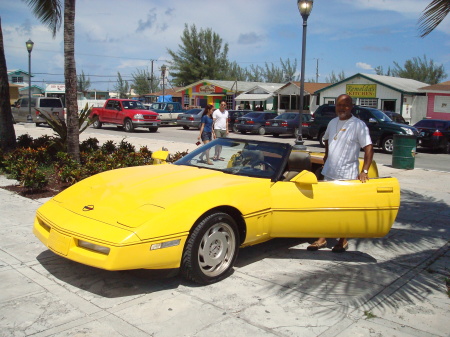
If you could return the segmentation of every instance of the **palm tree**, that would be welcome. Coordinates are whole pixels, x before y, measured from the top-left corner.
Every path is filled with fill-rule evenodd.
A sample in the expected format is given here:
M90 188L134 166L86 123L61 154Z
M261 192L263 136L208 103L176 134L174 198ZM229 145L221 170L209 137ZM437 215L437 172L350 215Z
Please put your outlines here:
M450 11L450 0L433 0L425 9L422 15L419 20L419 28L421 31L421 37L425 37L430 33L443 21L446 16Z
M7 68L5 56L4 52L3 39L1 24L1 17L0 19L0 149L6 152L12 150L16 147L16 141L15 132L13 124L11 110L10 101L9 86L7 74Z
M64 66L65 82L66 100L67 126L67 150L69 155L74 159L80 161L79 142L79 126L77 100L77 78L74 52L75 34L75 0L64 0ZM49 27L54 38L61 25L61 17L62 0L24 0L33 11L35 15L41 22Z

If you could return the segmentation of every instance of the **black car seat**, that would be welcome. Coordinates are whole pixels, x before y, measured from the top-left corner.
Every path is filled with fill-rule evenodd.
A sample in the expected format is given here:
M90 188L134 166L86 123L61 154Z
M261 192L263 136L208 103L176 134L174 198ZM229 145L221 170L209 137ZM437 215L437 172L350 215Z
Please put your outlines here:
M308 152L304 152L292 151L288 159L287 168L282 177L282 181L289 181L299 173L305 170L311 171L311 167L312 167L310 154Z

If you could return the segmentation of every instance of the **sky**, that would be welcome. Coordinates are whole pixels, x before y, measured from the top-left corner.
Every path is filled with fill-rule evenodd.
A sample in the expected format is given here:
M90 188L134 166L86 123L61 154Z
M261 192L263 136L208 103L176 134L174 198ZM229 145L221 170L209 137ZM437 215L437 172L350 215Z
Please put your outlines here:
M113 90L117 80L117 72L126 80L132 80L132 74L140 70L151 70L152 62L155 74L160 74L160 66L171 61L167 49L178 51L185 24L189 26L195 24L198 30L210 28L222 38L229 46L228 58L243 67L271 64L281 68L281 60L297 60L297 75L301 70L302 20L295 0L235 0L221 1L189 0L76 0L75 53L77 73L83 72L91 80L91 89L104 90ZM325 82L332 72L336 74L343 72L347 78L357 73L375 73L374 68L381 65L385 71L396 62L402 67L407 60L424 56L445 68L447 75L443 81L450 81L450 15L426 38L419 38L418 20L430 0L315 0L312 11L307 21L306 55L305 60L305 80L315 79L318 73L318 82ZM21 69L28 72L28 53L24 43L29 39L33 40L32 63L33 84L43 87L47 84L64 83L63 26L53 39L50 30L36 19L24 1L2 0L0 4L0 14L6 59L8 70Z

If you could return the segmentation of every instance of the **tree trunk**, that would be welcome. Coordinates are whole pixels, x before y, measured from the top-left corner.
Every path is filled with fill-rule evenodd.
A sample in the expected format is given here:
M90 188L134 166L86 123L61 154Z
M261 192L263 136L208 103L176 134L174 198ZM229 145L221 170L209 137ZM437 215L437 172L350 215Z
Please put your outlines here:
M79 125L77 99L77 80L75 58L74 54L75 38L75 4L76 0L64 0L64 51L65 63L64 67L65 79L66 104L67 122L67 130L68 134L67 139L67 146L68 154L75 160L80 161L79 140Z
M6 61L4 51L2 30L1 27L1 17L0 20L0 145L0 149L6 152L12 150L16 147L16 138L12 118L10 100L10 96Z

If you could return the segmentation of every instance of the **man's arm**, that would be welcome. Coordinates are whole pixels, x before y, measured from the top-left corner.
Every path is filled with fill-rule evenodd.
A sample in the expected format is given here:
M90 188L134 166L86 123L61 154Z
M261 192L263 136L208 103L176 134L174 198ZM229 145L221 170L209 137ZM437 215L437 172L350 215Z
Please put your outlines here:
M363 148L364 152L364 161L363 165L362 172L359 173L358 178L360 181L364 183L369 180L368 175L368 173L364 173L364 171L368 171L373 159L373 155L374 153L372 144L370 144Z

